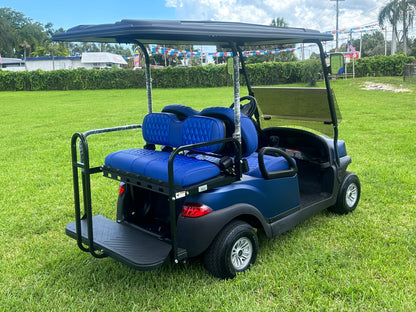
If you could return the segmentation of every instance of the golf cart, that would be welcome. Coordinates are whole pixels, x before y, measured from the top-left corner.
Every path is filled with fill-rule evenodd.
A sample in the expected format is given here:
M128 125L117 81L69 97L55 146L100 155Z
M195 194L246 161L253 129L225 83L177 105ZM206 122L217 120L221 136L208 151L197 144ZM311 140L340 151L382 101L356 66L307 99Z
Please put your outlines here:
M289 230L307 218L325 209L341 214L349 213L356 208L360 195L360 182L356 175L346 170L352 159L347 154L344 141L338 139L339 112L328 79L329 70L321 42L332 40L332 36L311 30L294 28L282 28L240 23L204 21L123 20L113 24L78 26L53 36L55 41L133 43L142 49L146 63L145 69L148 107L148 113L141 124L94 130L74 134L71 141L75 207L75 221L66 226L66 234L77 240L79 248L98 258L109 256L135 269L150 270L158 268L167 260L178 263L192 257L203 256L206 268L215 276L222 278L233 278L237 272L245 271L255 262L258 249L257 231L262 231L270 238ZM200 111L185 105L171 104L164 107L161 112L153 112L151 70L146 44L175 44L180 43L223 46L232 52L234 93L230 97L231 107L210 106ZM295 43L314 43L319 49L325 88L271 88L252 87L245 65L242 50L243 46L291 44ZM139 128L146 145L115 151L106 156L101 166L91 168L87 138L91 135L122 131ZM119 185L116 221L92 213L90 176L97 173L117 181ZM240 98L240 72L244 75L249 95Z

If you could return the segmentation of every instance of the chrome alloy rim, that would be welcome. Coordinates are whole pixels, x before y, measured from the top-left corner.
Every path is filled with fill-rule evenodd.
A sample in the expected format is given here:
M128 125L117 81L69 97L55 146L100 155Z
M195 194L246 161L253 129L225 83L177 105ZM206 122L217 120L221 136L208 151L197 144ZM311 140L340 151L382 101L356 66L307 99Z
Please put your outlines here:
M237 240L232 248L231 255L231 261L233 266L235 270L239 271L245 269L249 264L250 263L253 251L253 247L250 239L249 239L245 237L242 237Z
M348 187L346 193L346 203L350 208L353 207L357 200L358 196L358 188L356 184L355 183L351 183Z

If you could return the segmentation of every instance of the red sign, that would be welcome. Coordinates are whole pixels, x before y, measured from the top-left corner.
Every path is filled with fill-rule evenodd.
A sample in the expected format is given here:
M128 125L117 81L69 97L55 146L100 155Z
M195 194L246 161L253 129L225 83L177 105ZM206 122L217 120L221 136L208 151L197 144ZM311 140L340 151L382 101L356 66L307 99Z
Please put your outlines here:
M350 53L344 54L344 57L349 57L351 59L358 59L360 57L359 52L354 52Z

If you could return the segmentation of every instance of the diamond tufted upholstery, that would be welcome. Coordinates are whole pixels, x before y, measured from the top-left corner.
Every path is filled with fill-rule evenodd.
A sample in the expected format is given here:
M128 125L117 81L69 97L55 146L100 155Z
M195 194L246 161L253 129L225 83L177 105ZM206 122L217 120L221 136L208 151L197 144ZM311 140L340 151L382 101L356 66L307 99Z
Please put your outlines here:
M174 114L166 113L153 113L148 115L144 118L142 127L144 140L150 144L163 145L175 147L223 139L225 136L225 128L223 123L219 120L214 118L201 116L192 116L181 122ZM159 151L142 149L129 149L114 152L108 155L105 160L106 166L130 172L165 181L168 181L168 160L171 153ZM174 160L174 182L182 186L186 186L197 183L216 176L220 174L220 169L214 164L207 161L187 157L182 155L177 155ZM222 143L194 149L197 151L216 153L222 149Z

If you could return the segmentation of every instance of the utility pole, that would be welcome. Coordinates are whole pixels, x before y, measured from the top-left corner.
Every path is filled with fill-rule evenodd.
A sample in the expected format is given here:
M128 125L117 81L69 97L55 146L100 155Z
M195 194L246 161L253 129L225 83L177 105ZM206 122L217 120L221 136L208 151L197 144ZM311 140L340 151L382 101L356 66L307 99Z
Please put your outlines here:
M338 22L339 12L339 4L338 6L339 1L346 1L344 0L329 0L332 1L336 1L336 51L338 51L338 42L339 42L338 38L339 26Z

